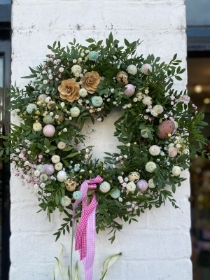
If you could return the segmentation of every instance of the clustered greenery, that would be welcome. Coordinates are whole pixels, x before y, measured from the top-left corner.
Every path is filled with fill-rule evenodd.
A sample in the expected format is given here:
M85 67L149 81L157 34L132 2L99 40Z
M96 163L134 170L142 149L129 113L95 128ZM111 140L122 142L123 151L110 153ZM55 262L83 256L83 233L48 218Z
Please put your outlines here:
M195 155L206 143L201 131L205 124L203 120L203 114L197 112L196 107L189 100L186 91L177 92L174 88L174 80L181 80L181 74L185 71L180 66L181 61L175 55L169 63L161 62L159 57L138 55L136 50L140 43L138 40L131 43L124 39L124 47L110 34L106 40L96 41L92 38L87 40L87 47L77 43L75 39L65 48L60 46L60 42L55 42L52 46L48 46L52 54L47 55L47 60L35 68L30 68L31 73L27 78L31 81L22 89L13 85L10 90L11 102L9 109L17 114L21 123L17 125L12 123L11 132L8 136L2 136L4 143L0 155L3 160L11 159L16 169L16 174L35 190L37 194L41 210L47 211L48 218L57 209L66 215L61 226L55 234L58 239L60 234L70 230L72 219L72 209L74 201L80 197L79 189L83 181L100 175L108 187L108 191L99 186L94 190L88 190L88 196L90 200L94 191L98 202L96 218L97 232L108 228L112 232L111 241L115 239L115 232L122 229L123 221L131 223L147 209L154 207L160 207L167 199L177 208L173 194L185 179L179 171L185 170L190 164L190 157ZM81 130L87 120L103 122L107 115L116 107L121 108L121 116L115 123L115 135L121 144L117 147L120 152L112 154L107 151L104 161L92 158L91 153L92 147L85 147L85 137ZM165 121L171 121L176 128L167 133L165 138L158 137L160 126ZM55 130L53 135L49 136L43 130L46 125L53 126ZM53 165L54 172L50 175L45 172L45 165ZM66 92L71 94L71 90L77 93L72 100L65 96ZM70 80L73 85L67 85L61 90L62 82ZM86 73L91 73L95 75L85 82ZM76 216L79 220L82 209L78 207ZM72 184L72 189L67 189L68 182ZM170 151L175 152L175 156L170 156ZM155 150L154 154L150 149L151 145ZM99 102L95 105L93 97ZM152 166L146 165L152 162ZM132 174L136 176L133 180Z

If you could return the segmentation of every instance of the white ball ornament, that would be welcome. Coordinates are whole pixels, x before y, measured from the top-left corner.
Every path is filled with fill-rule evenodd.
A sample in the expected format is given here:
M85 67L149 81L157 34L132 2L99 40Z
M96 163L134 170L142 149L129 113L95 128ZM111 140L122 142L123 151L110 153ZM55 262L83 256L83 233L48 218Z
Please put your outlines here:
M57 175L57 179L59 182L63 182L67 179L67 175L65 171L62 170L58 172Z
M128 85L125 85L126 90L124 92L125 95L129 97L131 97L135 92L135 86L131 84L126 84Z
M53 136L55 133L55 127L53 125L49 124L45 125L47 126L44 126L43 130L43 134L47 137L53 137Z

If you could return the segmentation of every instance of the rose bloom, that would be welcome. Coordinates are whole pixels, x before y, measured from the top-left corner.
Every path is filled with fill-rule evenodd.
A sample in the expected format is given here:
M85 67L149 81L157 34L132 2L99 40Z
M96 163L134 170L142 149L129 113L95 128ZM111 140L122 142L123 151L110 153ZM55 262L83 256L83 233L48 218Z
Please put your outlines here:
M93 94L97 89L98 84L100 83L100 79L101 79L99 75L96 71L91 71L93 72L87 72L84 77L81 78L82 86L84 88L91 94Z
M147 162L147 164L145 166L146 171L151 173L154 172L155 168L156 170L156 164L154 162L150 161L151 162Z
M79 74L83 71L82 70L81 66L77 65L74 65L71 69L72 73L75 74Z
M181 172L181 168L178 166L173 166L172 170L172 174L175 176L179 176Z
M78 83L73 80L75 79L67 79L69 80L64 80L60 83L62 84L58 86L58 90L60 93L60 98L65 99L70 102L72 102L79 99L80 96L79 93L80 88Z

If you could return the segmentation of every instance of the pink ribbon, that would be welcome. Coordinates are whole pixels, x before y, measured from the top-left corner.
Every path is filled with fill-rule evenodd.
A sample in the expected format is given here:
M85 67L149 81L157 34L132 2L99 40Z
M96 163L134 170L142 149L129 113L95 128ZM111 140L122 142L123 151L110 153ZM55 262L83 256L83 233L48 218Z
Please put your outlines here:
M95 251L95 222L96 208L98 204L96 197L94 192L91 202L88 205L88 199L87 195L88 189L96 189L97 187L96 183L100 183L104 180L100 176L96 176L98 177L88 180L86 180L82 183L80 191L82 192L82 198L75 201L73 208L73 221L74 223L76 209L79 203L82 202L82 212L80 221L76 229L75 236L75 250L79 250L80 254L80 260L82 260L85 268L85 280L92 280L93 272L93 266Z

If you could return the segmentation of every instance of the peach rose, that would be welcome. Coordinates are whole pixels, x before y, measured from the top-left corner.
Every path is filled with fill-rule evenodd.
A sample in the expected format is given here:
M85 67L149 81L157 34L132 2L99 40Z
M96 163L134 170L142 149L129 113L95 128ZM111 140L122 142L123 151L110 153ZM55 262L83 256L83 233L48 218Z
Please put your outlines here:
M97 89L98 84L100 83L100 79L101 79L99 75L96 71L91 71L93 72L87 72L84 77L81 78L82 86L84 88L89 92L87 93L93 94Z
M70 102L72 102L79 99L80 95L79 94L80 87L78 83L73 79L67 79L69 80L64 80L60 83L62 84L58 86L58 90L60 93L60 98L65 99Z

